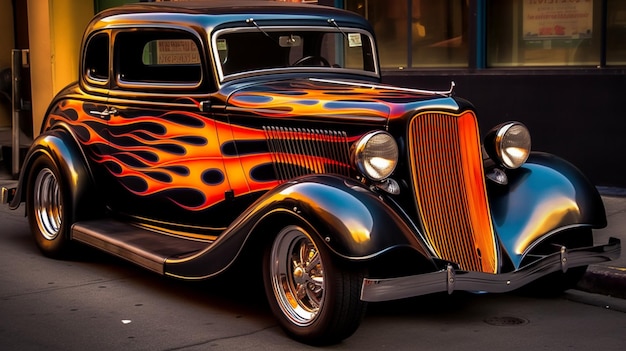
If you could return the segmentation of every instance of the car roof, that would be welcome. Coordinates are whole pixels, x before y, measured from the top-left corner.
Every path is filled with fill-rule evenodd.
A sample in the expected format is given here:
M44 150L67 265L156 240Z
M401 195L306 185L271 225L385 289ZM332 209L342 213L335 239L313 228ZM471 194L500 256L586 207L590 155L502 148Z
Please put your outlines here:
M245 0L241 1L223 0L205 0L203 1L145 2L124 5L104 10L95 17L106 17L119 14L142 13L171 13L192 14L223 15L252 14L250 13L265 14L315 14L323 16L329 15L354 17L361 17L352 12L332 7L314 4L284 2L269 0Z
M256 11L264 9L269 11L279 9L284 10L311 7L319 8L319 5L304 4L300 3L284 2L272 0L245 0L241 1L225 0L210 0L198 1L151 2L122 5L122 7L138 7L148 9L170 9L170 11L179 11L198 12L212 14L248 12L252 10Z
M85 34L97 29L125 26L142 25L153 23L180 25L186 23L209 31L216 26L227 23L241 23L249 18L254 18L261 26L263 21L267 23L291 25L308 23L320 25L325 24L332 26L327 20L334 19L340 26L353 26L372 31L370 24L361 16L352 12L328 6L267 0L245 0L241 1L223 0L207 0L203 1L144 2L124 5L103 10L94 17L88 26Z

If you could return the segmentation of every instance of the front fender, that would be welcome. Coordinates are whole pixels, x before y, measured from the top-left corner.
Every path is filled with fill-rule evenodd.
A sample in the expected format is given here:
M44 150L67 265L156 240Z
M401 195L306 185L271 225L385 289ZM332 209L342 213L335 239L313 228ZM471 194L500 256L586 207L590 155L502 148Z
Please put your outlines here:
M89 213L94 209L87 202L91 203L94 199L89 199L88 194L95 194L92 177L82 153L76 142L70 134L62 129L48 131L39 135L33 142L26 156L18 181L18 185L16 193L10 205L11 209L16 209L21 203L26 201L26 196L27 192L24 188L28 186L28 181L34 161L39 157L44 155L50 158L57 166L70 193L71 205L64 210L72 210L71 218L77 219L92 215L94 215Z
M358 182L337 176L325 175L317 175L305 177L286 183L267 193L238 218L210 247L194 256L179 260L167 260L166 265L166 274L182 277L204 278L215 274L232 263L257 225L276 214L285 214L307 222L329 249L337 255L349 260L364 260L373 258L394 248L408 248L431 261L431 256L426 248L402 219L384 201ZM275 233L262 233L265 240L272 240Z
M401 246L410 246L425 256L429 256L428 251L401 217L387 204L374 193L357 182L343 178L330 176L315 176L294 183L273 195L272 200L288 206L295 212L310 223L330 249L340 256L350 259L365 259L373 257L390 248Z
M500 189L490 189L489 193L494 226L505 249L512 259L514 266L518 268L523 258L534 245L548 237L563 230L576 227L584 227L601 228L607 225L603 202L597 190L575 166L556 156L544 153L532 153L525 165L509 174L509 183L505 192Z

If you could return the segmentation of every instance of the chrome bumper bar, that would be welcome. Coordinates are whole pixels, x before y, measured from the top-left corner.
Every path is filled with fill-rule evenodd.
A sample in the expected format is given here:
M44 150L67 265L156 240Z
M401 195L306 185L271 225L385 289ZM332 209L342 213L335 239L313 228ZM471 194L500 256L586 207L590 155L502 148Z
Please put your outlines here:
M457 271L450 265L445 269L435 272L403 277L378 279L372 278L365 278L362 283L361 300L370 302L385 301L411 297L446 291L450 294L455 290L500 293L515 290L545 275L558 271L566 272L568 268L604 262L616 259L620 256L621 246L620 239L610 238L609 243L605 245L567 250L564 246L559 251L544 257L513 272L496 274L477 272Z

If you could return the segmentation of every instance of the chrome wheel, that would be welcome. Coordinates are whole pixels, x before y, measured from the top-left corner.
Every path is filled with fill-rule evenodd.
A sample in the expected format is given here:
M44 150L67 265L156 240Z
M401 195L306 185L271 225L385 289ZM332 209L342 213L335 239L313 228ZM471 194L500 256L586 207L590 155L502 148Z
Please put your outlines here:
M54 173L48 168L42 168L38 174L33 185L33 207L35 219L40 233L43 238L47 240L54 240L60 233L62 222L63 206L61 194L58 181Z
M271 263L270 270L273 292L280 308L285 316L294 324L298 326L309 326L315 321L324 301L324 270L319 250L313 241L302 228L294 226L288 226L281 231L275 239L271 249Z

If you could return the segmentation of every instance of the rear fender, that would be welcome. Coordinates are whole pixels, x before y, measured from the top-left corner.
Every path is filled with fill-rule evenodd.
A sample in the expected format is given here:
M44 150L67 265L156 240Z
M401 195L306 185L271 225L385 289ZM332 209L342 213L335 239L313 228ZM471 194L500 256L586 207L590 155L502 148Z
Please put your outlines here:
M514 266L518 268L524 257L536 245L545 239L564 230L579 227L601 228L607 225L603 202L597 190L575 166L556 156L544 153L532 153L525 165L516 170L509 172L509 185L504 189L490 188L490 200L494 225L503 246L512 259Z
M10 204L11 209L16 209L21 203L26 201L26 188L33 164L37 158L44 155L52 159L59 168L62 175L62 181L68 188L72 205L68 207L72 212L70 218L81 219L93 216L94 206L91 205L98 199L90 199L88 195L96 194L93 180L82 152L73 138L69 133L61 129L56 129L40 134L33 142L26 156L18 181L18 187L15 196Z

